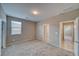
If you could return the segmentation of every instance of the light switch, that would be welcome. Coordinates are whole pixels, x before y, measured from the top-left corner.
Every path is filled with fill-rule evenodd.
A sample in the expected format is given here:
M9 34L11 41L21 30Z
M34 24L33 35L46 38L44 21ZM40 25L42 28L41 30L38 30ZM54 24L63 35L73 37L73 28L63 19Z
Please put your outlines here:
M54 32L56 33L57 36L58 34L58 32Z

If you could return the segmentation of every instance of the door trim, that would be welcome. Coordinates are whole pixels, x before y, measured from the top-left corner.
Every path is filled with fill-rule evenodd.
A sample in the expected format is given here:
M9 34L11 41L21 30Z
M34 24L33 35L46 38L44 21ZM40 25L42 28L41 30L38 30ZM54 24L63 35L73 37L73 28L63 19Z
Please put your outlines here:
M79 43L79 36L78 38L79 34L79 17L77 17L75 23L75 34L74 47L74 54L75 56L79 56L79 46L78 41Z
M59 30L59 47L64 49L63 47L62 44L64 44L62 43L62 39L63 39L62 36L64 33L62 31L63 30L62 28L63 28L63 25L64 23L74 22L75 23L75 21L74 20L71 20L71 21L62 21L62 22L60 22L60 30ZM75 29L74 29L74 33L75 33ZM75 40L75 37L74 40ZM75 35L74 35L75 36ZM73 49L74 50L74 49ZM74 51L73 52L74 52Z

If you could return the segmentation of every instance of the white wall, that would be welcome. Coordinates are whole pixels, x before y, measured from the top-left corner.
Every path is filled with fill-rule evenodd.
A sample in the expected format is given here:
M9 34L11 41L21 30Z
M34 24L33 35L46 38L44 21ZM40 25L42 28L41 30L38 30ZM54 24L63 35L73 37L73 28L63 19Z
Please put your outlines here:
M56 22L56 24L52 24L48 23L49 25L49 38L47 42L48 43L56 47L59 47L59 26ZM40 40L44 41L43 36L44 35L43 28L43 24L47 24L45 23L40 23L42 22L38 23L37 24L37 39Z
M6 37L6 17L2 7L0 3L0 18L3 22L4 20L4 26L3 30L4 28L3 33L3 47L6 47L6 39L5 41ZM1 51L0 50L0 52L1 52Z
M49 31L49 39L48 43L49 43L55 46L55 47L59 47L59 25L57 24L50 24Z
M1 54L1 23L0 24L0 56ZM1 22L1 18L0 21Z
M39 23L37 23L36 28L37 29L36 32L36 39L41 40L43 40L43 24Z

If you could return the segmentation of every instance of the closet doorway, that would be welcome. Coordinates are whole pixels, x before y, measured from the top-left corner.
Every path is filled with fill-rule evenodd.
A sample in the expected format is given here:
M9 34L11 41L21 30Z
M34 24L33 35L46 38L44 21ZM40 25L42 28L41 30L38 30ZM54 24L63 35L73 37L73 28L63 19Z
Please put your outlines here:
M49 24L43 24L43 34L44 32L43 38L44 42L47 42L49 38Z

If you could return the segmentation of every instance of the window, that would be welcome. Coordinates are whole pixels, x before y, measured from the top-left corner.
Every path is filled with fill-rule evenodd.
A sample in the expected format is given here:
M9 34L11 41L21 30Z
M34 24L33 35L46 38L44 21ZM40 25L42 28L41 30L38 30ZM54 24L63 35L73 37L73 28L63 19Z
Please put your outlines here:
M21 22L15 21L11 21L11 35L21 34Z

